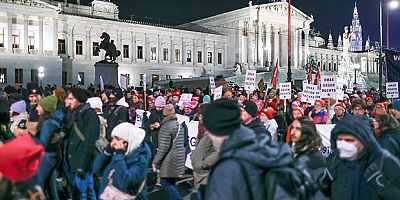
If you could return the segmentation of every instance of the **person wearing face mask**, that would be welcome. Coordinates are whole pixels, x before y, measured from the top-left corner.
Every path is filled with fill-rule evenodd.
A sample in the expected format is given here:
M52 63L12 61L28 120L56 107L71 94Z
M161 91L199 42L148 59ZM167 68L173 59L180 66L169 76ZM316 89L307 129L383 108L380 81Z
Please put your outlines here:
M291 126L291 135L292 149L296 165L303 166L310 174L314 181L322 174L325 167L325 160L319 149L321 145L321 138L317 132L316 127L313 121L307 117L302 117L294 120ZM316 193L315 199L321 200L324 199L330 199L325 196L320 191Z
M400 124L393 116L389 115L379 115L375 118L374 123L374 131L380 145L390 153L397 158L400 159Z
M338 199L342 200L359 199L373 200L378 199L400 199L400 162L395 157L385 150L380 147L371 130L368 123L366 123L360 118L356 116L347 116L344 120L340 121L331 132L331 144L334 152L327 157L327 166L324 170L324 173L319 177L318 182L321 190L333 200Z

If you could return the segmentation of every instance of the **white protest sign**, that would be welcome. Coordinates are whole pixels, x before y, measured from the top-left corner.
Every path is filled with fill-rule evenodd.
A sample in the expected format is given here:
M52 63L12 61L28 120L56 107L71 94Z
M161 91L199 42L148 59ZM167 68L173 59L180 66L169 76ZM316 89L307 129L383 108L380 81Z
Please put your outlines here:
M182 107L180 106L182 106L184 102L191 102L191 101L193 94L187 93L183 93L180 98L179 103L178 101L178 106Z
M336 76L334 75L323 75L325 76L321 76L321 98L336 98Z
M244 87L246 91L253 92L255 90L256 74L256 70L247 70L246 72L245 81L245 85Z
M186 116L178 114L175 114L177 118L178 123L181 124L184 122L186 122L187 125L190 121L190 118Z
M188 143L191 151L187 156L185 164L185 166L191 169L193 169L191 161L191 155L195 149L196 147L197 138L198 132L198 126L199 122L197 121L189 121L191 122L187 123L188 133Z
M399 98L398 83L399 82L389 82L387 83L386 84L386 97L389 98Z
M210 88L213 93L216 87L215 82L215 81L213 76L211 76L209 77L210 87Z
M136 109L136 113L135 126L141 128L143 123L143 115L145 111L140 109ZM147 115L148 119L151 114L149 111L148 111L146 111Z
M337 85L336 95L336 99L339 100L343 100L344 96L344 91L338 86Z
M302 99L300 99L304 102L311 103L309 104L314 104L315 102L315 91L317 90L317 86L315 85L309 84L307 83L303 85L303 90Z
M222 91L223 87L221 86L217 88L214 90L214 101L221 98L222 96Z
M315 91L314 96L315 94L315 100L321 100L321 90L317 88Z
M291 82L286 82L288 83L279 83L279 93L280 97L278 98L283 99L291 99Z
M120 74L120 84L119 84L121 88L127 89L128 87L128 77L126 75L122 74Z
M332 152L331 144L330 140L331 136L331 132L332 130L335 126L335 124L331 124L327 125L323 124L316 124L317 133L320 135L322 143L320 148L320 152L326 157Z

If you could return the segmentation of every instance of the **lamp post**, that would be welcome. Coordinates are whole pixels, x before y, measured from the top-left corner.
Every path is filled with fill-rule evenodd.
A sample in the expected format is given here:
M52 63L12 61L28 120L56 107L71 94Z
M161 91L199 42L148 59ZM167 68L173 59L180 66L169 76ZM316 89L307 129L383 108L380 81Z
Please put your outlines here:
M45 75L44 71L44 67L42 66L40 66L38 70L39 74L38 72L38 76L40 80L40 87L42 87L42 79L43 79Z

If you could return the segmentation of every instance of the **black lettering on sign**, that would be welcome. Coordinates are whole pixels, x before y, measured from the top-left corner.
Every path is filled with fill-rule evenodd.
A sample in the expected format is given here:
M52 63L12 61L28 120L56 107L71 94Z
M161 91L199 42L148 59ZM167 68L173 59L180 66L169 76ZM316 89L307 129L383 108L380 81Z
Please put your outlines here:
M191 137L189 142L191 146L194 146L192 147L196 146L196 139L197 141L196 137Z

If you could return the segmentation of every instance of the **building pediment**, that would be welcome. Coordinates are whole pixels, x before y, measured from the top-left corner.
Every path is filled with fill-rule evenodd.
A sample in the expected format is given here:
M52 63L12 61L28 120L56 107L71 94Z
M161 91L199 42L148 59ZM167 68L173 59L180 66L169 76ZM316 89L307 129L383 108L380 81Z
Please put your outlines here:
M278 3L273 3L265 4L261 5L260 10L261 11L263 10L269 12L269 13L273 13L287 15L288 9L288 4L285 2L282 2ZM313 21L313 18L300 11L300 10L293 6L291 6L291 16L305 21Z
M52 9L58 11L60 10L60 8L56 6L50 4L46 2L39 0L0 0L1 3L5 3L21 5L34 7L43 8L47 8Z

